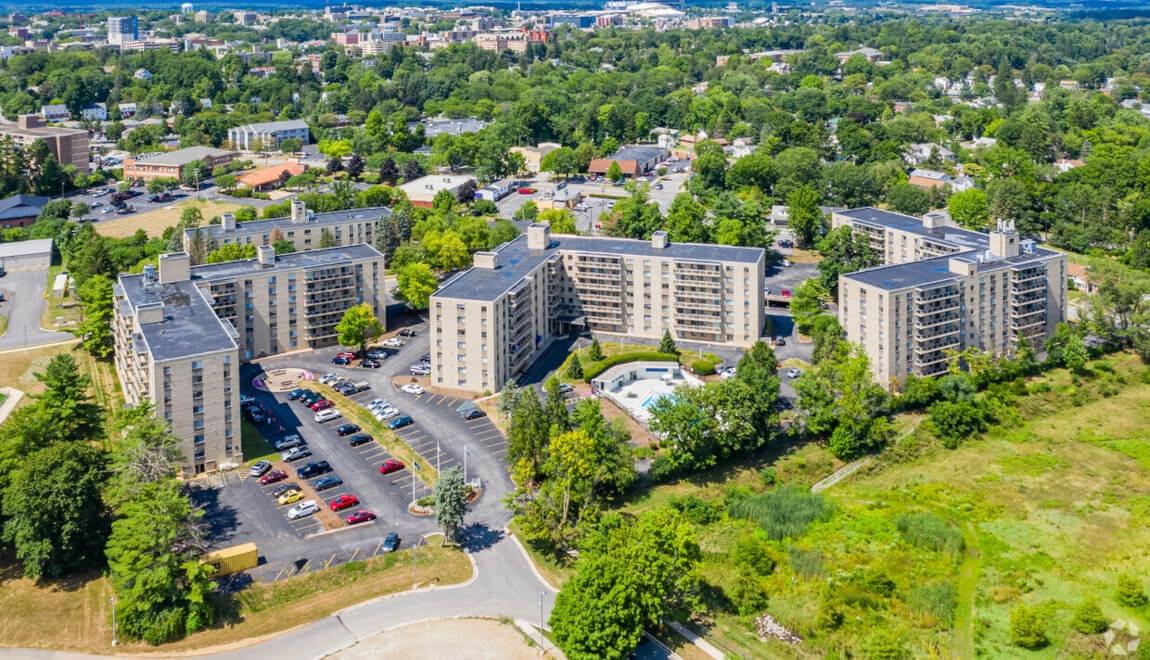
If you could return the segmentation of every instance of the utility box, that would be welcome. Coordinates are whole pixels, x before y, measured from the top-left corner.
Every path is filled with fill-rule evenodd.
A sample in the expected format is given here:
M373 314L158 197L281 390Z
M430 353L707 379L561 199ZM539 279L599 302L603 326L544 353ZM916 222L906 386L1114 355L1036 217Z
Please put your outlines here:
M201 563L212 566L215 570L213 577L217 577L229 575L256 567L259 562L259 552L255 543L246 543L207 553L201 557Z

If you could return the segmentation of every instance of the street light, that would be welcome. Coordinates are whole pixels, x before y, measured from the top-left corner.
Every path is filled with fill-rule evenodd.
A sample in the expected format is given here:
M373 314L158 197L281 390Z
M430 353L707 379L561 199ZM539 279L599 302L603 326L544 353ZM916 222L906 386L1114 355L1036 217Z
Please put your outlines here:
M540 638L541 653L545 654L546 650L546 639L544 633L544 598L547 593L541 590L539 600L539 617L540 624L539 628Z
M117 639L117 628L116 605L116 598L113 594L110 598L110 602L112 606L112 639L111 643L112 647L116 647L118 642Z

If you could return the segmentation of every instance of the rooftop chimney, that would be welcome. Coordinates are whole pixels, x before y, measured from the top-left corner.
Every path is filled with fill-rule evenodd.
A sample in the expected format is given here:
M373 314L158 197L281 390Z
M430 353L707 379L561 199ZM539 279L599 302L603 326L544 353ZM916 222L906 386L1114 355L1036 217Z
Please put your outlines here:
M1020 252L1019 238L1013 220L1003 220L999 219L996 228L989 233L989 251L992 256L998 258L1006 258L1018 256Z
M493 270L498 268L498 253L494 251L479 251L474 254L473 264L475 268L479 268Z
M190 280L190 255L185 252L163 254L159 256L159 282L165 284L174 282Z
M298 199L292 199L290 204L291 214L291 222L294 224L301 224L307 221L307 211L305 203Z
M548 248L551 244L550 231L550 226L546 223L534 223L528 226L527 234L528 236L528 248L532 250L543 250Z
M235 213L225 213L221 215L221 224L224 232L235 232L237 225Z
M275 265L276 257L274 246L268 245L257 246L257 258L261 266L268 267Z
M651 237L651 245L652 249L665 249L669 243L668 235L666 231L659 230L654 232Z
M160 302L146 303L138 305L136 309L136 319L138 325L143 325L161 322L164 320L164 304Z
M40 116L35 114L23 114L18 116L18 128L25 129L37 128L43 126L43 122Z
M143 279L145 286L153 285L157 283L156 268L151 264L146 264L143 269Z

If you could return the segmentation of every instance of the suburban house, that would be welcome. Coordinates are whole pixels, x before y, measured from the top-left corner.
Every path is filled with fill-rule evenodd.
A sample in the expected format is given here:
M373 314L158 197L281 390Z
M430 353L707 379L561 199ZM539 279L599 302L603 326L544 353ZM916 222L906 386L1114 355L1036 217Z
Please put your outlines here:
M46 197L17 194L4 199L0 200L0 228L20 227L30 225L36 221L43 207L50 200Z
M1069 283L1076 290L1081 291L1089 295L1095 294L1098 288L1097 282L1091 280L1088 267L1084 265L1072 262L1067 262L1067 275Z
M62 104L53 104L41 106L40 114L44 121L49 122L59 122L69 120L71 115L67 107Z
M950 187L953 192L960 192L973 188L975 184L972 178L962 175L953 177L946 173L927 169L917 168L910 173L907 183L911 185L926 189L942 187Z
M611 156L606 158L593 159L588 169L588 173L605 175L613 162L618 163L623 175L632 177L644 175L655 170L660 163L668 158L670 154L667 149L656 145L632 145L622 147Z

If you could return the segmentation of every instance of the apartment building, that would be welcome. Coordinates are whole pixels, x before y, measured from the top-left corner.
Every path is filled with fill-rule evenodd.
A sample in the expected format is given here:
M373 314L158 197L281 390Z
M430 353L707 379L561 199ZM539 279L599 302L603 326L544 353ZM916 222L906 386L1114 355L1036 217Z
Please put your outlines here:
M167 152L156 152L125 158L123 170L125 180L135 180L148 181L159 178L168 179L180 179L185 167L197 163L202 163L211 168L230 163L236 154L226 150L202 146L194 146Z
M183 239L184 250L197 258L225 244L254 245L271 245L280 240L291 240L297 252L319 249L325 230L334 240L337 246L345 247L363 244L373 245L379 221L391 215L390 209L382 207L353 209L323 213L313 213L298 199L291 200L291 214L287 217L238 223L233 213L222 214L220 224L185 229Z
M865 348L876 382L890 388L910 375L931 376L946 373L950 352L972 347L995 356L1012 356L1023 340L1039 351L1064 317L1067 297L1066 260L1062 254L1037 247L1033 240L1021 240L1012 223L1001 222L988 234L952 227L935 214L921 221L913 217L871 208L832 213L833 226L847 226L867 236L873 249L881 256L884 265L840 276L838 315L848 340Z
M126 42L136 41L139 40L139 32L138 19L135 15L125 17L109 17L107 20L107 40L109 45L119 46Z
M63 166L71 165L81 172L87 173L89 169L89 138L87 130L60 128L46 126L42 118L35 114L25 114L19 116L16 123L0 123L0 137L10 137L16 146L27 150L35 141L44 141L50 152Z
M115 288L114 325L116 368L128 403L151 402L182 442L190 474L209 472L243 461L239 427L239 366L242 362L281 352L337 344L336 325L350 306L369 302L379 319L384 317L384 256L366 244L275 256L274 247L262 246L256 259L192 267L188 253L161 254L158 271L149 267L141 275L121 275Z
M670 243L665 232L656 232L649 241L600 237L552 236L547 224L533 224L520 236L493 251L476 253L473 267L446 282L430 299L432 382L438 386L479 392L499 390L507 380L521 373L554 338L585 328L600 334L658 339L666 329L678 340L733 346L748 346L758 340L764 321L763 284L766 252L758 248Z
M292 139L299 139L302 145L310 144L310 130L306 122L300 119L256 123L230 128L228 132L228 140L234 149L251 150L255 147L262 149L278 149L283 140Z

